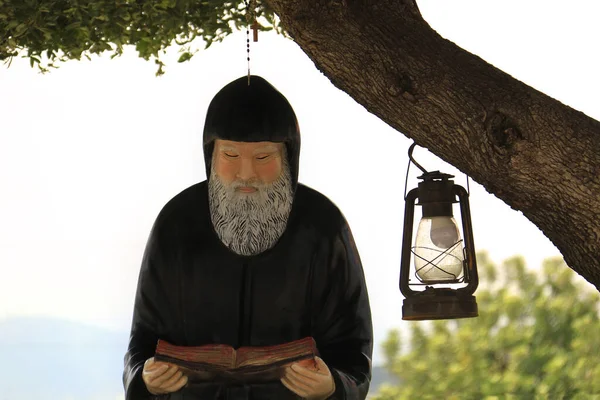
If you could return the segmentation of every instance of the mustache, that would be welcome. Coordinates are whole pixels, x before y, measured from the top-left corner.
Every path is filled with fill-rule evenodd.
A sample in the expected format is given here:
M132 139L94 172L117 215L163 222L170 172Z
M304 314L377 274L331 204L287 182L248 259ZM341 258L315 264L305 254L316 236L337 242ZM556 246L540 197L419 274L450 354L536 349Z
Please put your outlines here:
M253 188L257 190L263 189L264 188L270 185L268 185L261 181L256 179L252 179L254 180L236 180L227 185L230 189L236 189L244 187L245 188Z

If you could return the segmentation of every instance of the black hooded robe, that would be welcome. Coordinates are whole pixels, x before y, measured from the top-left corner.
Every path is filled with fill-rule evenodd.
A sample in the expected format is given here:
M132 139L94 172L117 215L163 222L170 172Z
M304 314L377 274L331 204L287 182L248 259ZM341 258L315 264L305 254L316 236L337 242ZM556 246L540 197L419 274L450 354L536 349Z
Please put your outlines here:
M220 241L211 223L208 199L208 185L206 181L194 185L174 197L160 212L151 231L143 258L137 289L129 347L125 357L124 383L127 400L158 399L225 399L229 400L254 399L295 399L299 398L279 382L234 385L215 382L189 382L187 386L170 395L152 396L147 390L141 376L144 362L154 354L158 338L179 345L227 344L234 347L275 345L311 336L315 339L321 357L331 370L337 388L331 399L366 399L371 376L372 328L368 296L361 262L348 225L338 208L323 195L297 182L299 139L296 125L295 140L282 139L286 143L295 190L293 205L284 234L272 248L255 256L240 256L230 250ZM205 126L205 155L209 177L213 139L206 141L210 127L211 104ZM254 90L261 89L261 78L253 77L257 82ZM250 139L263 140L264 135L253 135ZM266 124L270 132L274 125Z

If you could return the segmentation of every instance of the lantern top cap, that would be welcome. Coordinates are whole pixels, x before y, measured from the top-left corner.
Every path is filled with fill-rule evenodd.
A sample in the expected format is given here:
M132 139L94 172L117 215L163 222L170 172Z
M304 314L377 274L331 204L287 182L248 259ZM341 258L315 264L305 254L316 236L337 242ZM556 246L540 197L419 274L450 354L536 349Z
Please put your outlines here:
M455 177L454 175L443 173L439 171L430 171L432 172L427 172L418 177L418 179L420 179L426 182L431 181L446 181L450 180Z

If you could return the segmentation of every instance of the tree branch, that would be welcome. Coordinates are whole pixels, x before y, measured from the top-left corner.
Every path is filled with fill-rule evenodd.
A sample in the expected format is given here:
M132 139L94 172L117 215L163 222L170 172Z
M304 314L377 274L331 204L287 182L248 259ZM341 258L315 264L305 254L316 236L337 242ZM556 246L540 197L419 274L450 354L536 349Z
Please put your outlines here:
M414 0L342 0L325 2L316 0L266 0L280 17L284 28L336 87L346 92L367 109L393 127L467 174L514 209L522 211L559 249L570 267L600 288L600 152L600 123L537 91L439 36L422 18Z

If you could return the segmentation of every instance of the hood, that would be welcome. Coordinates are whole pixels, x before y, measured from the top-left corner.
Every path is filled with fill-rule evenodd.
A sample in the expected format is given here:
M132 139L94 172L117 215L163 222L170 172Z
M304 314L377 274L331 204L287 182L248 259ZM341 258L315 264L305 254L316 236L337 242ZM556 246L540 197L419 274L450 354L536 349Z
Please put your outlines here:
M276 89L262 77L252 75L248 86L248 77L244 76L228 84L217 93L209 105L204 126L203 139L204 156L207 176L209 178L215 139L248 142L268 141L273 142L283 142L286 147L293 189L297 188L300 145L300 133L295 113L286 98Z

